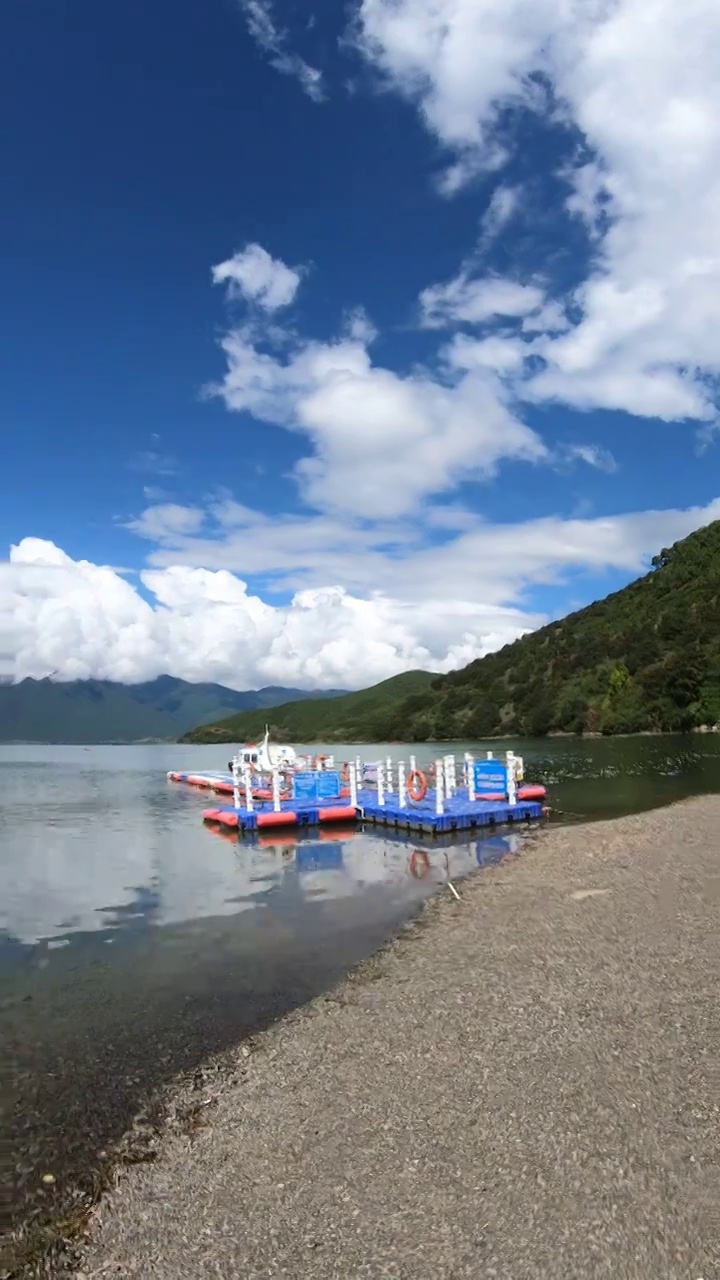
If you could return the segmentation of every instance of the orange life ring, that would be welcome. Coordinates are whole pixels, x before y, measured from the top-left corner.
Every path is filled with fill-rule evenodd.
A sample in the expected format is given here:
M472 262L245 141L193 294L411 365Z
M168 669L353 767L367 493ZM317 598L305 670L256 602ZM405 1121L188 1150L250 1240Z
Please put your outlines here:
M409 773L407 781L407 792L408 796L412 801L419 802L425 798L428 788L427 780L424 773L420 770L414 769Z
M418 880L426 877L430 870L430 860L427 852L416 848L412 853L409 860L409 867L411 875Z

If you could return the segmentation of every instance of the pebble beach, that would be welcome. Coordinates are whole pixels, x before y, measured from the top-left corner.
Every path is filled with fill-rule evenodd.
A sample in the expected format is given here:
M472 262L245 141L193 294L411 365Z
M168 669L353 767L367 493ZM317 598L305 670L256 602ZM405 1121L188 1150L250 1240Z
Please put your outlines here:
M192 1280L197 1277L437 1280L575 1280L585 1276L621 1280L718 1280L720 1271L720 796L710 796L616 821L545 830L516 856L461 883L459 901L446 887L392 943L335 988L180 1082L171 1096L155 1160L123 1170L93 1215L80 1275Z

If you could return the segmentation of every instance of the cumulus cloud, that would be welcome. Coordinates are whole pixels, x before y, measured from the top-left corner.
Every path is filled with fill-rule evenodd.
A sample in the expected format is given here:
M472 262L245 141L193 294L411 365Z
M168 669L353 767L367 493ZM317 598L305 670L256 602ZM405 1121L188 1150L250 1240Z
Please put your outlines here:
M293 302L301 280L301 270L291 268L279 259L275 259L259 244L251 243L227 260L212 268L212 279L215 284L227 284L230 299L241 299L255 304L267 312L272 312L289 305Z
M15 678L52 676L63 679L98 678L134 682L167 672L188 680L214 680L238 689L277 683L303 687L362 686L414 667L446 669L522 632L528 619L512 608L458 606L460 617L450 606L442 622L421 605L378 597L358 598L339 586L298 590L287 606L271 606L248 592L246 583L228 571L180 565L142 572L141 584L155 598L152 605L128 581L109 567L73 560L51 543L29 537L11 549L9 581L15 650Z
M307 63L303 58L288 48L288 37L286 32L278 27L273 16L273 6L271 0L238 0L239 5L245 16L250 34L262 51L269 55L271 65L282 74L290 76L296 79L307 96L317 103L322 103L325 99L321 72Z
M539 81L552 85L555 115L579 130L585 144L581 158L565 172L571 188L567 211L585 221L594 253L587 277L571 299L580 319L564 334L543 333L534 347L546 365L527 385L528 398L560 401L582 408L618 409L646 417L715 421L720 371L720 7L715 0L691 0L683 7L670 0L617 0L613 3L567 0L461 0L439 8L435 0L361 0L357 11L356 42L363 55L379 69L388 85L416 103L428 128L457 155L447 182L451 190L480 166L500 164L510 140L498 137L504 108L517 105L536 113L548 111L547 95L538 90Z
M541 439L515 412L519 395L528 394L525 359L536 351L538 328L557 333L568 325L563 310L535 283L522 283L492 275L473 278L469 262L451 280L426 287L419 299L422 322L427 329L481 328L500 319L503 331L474 336L458 331L440 346L434 361L399 373L374 362L369 351L378 333L361 307L345 310L337 339L323 342L307 339L254 310L226 333L221 342L228 366L222 380L207 389L229 408L303 436L312 450L295 464L293 473L305 502L317 511L368 521L417 516L427 502L452 491L462 480L491 480L504 462L549 463L574 460L602 468L602 453L592 442L571 452ZM263 311L272 311L295 297L303 269L290 269L256 244L214 269L215 281L227 281L250 305L259 302ZM181 519L198 519L190 509Z
M490 525L459 511L455 536L437 546L398 534L392 555L380 539L394 536L391 528L376 532L369 548L362 546L362 529L347 529L340 547L328 540L329 526L310 518L290 531L259 515L247 533L252 514L224 499L215 511L207 511L203 537L196 537L172 514L162 532L162 515L156 511L143 525L161 540L139 582L150 601L117 569L71 558L51 542L27 537L13 548L0 580L0 605L15 678L53 676L63 679L105 678L133 683L166 672L188 680L215 680L237 689L277 683L312 688L361 687L414 667L448 671L497 648L546 620L522 606L526 587L561 581L566 572L615 570L638 574L654 552L720 515L720 498L705 508L635 513L607 518L563 520L552 517L511 525ZM297 587L288 603L272 605L249 590L245 578L259 565L272 566ZM325 585L333 580L351 583L348 587Z
M459 275L447 283L430 286L421 292L420 303L423 323L428 327L441 327L463 323L475 325L496 317L519 317L537 311L543 302L543 292L535 286L516 282L505 278L493 277L471 279L463 270Z
M444 349L443 354L448 365L455 369L470 370L478 368L492 370L499 375L509 375L518 373L522 369L525 353L524 345L515 338L499 335L491 335L480 340L475 340L464 334L456 334Z
M286 334L275 351L271 335L244 324L230 331L221 342L228 363L224 380L213 389L231 410L250 413L256 418L308 436L315 452L297 465L296 472L306 502L321 510L340 510L359 517L376 518L413 512L427 496L450 490L462 476L492 476L505 458L539 462L548 456L542 439L509 411L493 379L478 367L461 373L451 385L428 370L416 369L404 376L372 363L367 344L375 333L356 318L347 335L334 342L299 341Z

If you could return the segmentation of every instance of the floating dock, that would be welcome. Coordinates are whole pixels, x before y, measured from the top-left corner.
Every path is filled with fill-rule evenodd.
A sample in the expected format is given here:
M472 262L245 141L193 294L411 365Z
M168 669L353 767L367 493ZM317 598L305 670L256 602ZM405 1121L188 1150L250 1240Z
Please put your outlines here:
M233 779L231 773L222 771L214 772L190 772L170 771L167 775L168 780L200 788L214 791L223 794L233 794Z
M247 808L224 804L203 811L203 820L231 829L250 832L263 829L310 827L331 824L363 822L400 831L418 831L433 834L469 831L484 827L537 820L544 814L541 801L520 800L513 804L498 800L469 800L466 794L459 793L445 800L443 814L436 813L435 793L429 792L422 802L409 802L402 808L397 795L386 794L383 805L379 805L377 791L362 789L357 792L357 806L341 801L321 805L290 800L281 801L280 809L276 811L271 804L258 804L250 812Z
M390 759L377 765L376 786L361 785L366 768L359 760L345 763L341 770L325 767L287 771L275 761L269 775L256 774L245 761L241 769L238 755L233 760L232 771L169 772L167 779L212 791L230 798L232 802L217 804L203 812L204 820L224 830L247 834L264 830L284 831L329 825L365 823L405 833L450 834L514 823L536 821L543 816L545 787L524 784L523 760L508 751L504 761L491 756L477 762L468 752L460 765L453 754L438 760L425 773L416 768L415 758L411 756L409 773L403 761L394 765Z
M465 792L461 791L443 801L443 814L437 814L435 792L429 792L421 802L409 801L401 808L397 794L386 794L382 806L378 804L377 793L364 791L358 792L358 804L363 822L409 832L418 831L434 834L473 830L478 828L541 819L544 805L538 800L518 800L512 804L504 800L470 800Z
M267 829L314 827L326 824L356 824L358 817L358 808L344 803L338 799L337 803L320 805L290 800L281 801L279 811L270 805L259 804L250 810L242 806L237 808L227 804L204 810L203 818L206 822L218 824L229 829L251 832Z

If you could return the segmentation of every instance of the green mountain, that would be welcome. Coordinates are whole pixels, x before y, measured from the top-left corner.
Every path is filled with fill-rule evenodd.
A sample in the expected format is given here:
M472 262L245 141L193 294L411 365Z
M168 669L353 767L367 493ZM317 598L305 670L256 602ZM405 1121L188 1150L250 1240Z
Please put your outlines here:
M307 742L360 741L381 741L387 736L385 730L388 716L410 696L427 697L434 674L422 671L411 671L389 679L367 689L332 698L324 697L312 700L286 702L273 708L271 714L255 711L236 714L214 723L199 726L182 739L187 742L222 742L235 743L257 739L263 732L267 721L275 741Z
M236 691L214 683L191 683L165 675L151 681L133 685L97 680L66 682L26 679L17 684L0 686L0 741L74 743L126 742L159 739L174 740L200 721L223 717L240 710L271 707L294 700L329 699L344 694L343 690L314 693L285 687L267 687L257 691Z
M270 719L276 736L295 741L476 740L496 736L542 736L552 732L617 734L647 731L683 731L720 722L720 524L719 520L656 555L650 573L608 597L539 630L456 672L436 677L416 671L333 701L302 702L275 708ZM260 734L264 718L250 712L188 734L190 741L237 741Z

